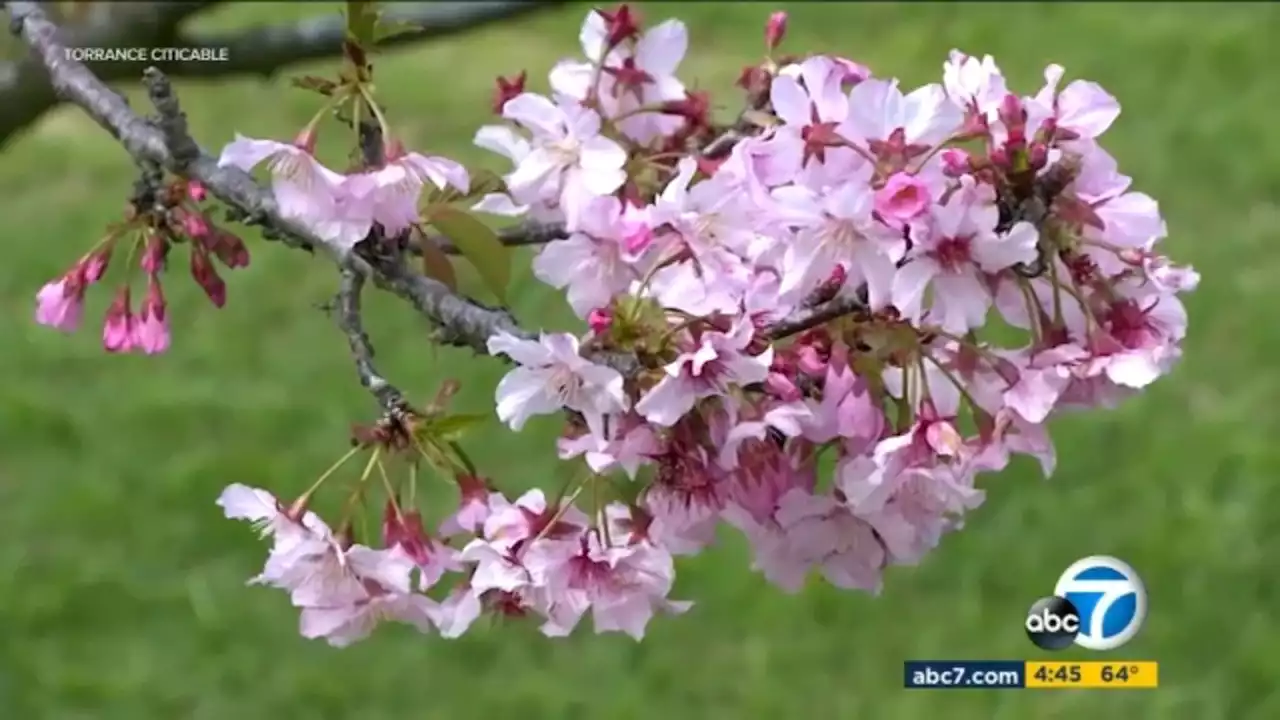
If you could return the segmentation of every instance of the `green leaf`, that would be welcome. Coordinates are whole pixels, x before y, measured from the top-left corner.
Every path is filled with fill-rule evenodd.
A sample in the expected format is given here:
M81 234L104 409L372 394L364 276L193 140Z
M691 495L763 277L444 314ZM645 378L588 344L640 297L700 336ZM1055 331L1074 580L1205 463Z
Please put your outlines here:
M460 439L465 431L487 420L489 416L485 414L455 414L431 419L424 426L422 432L429 434L432 438L452 443Z
M376 35L379 15L378 3L367 0L355 0L345 2L346 13L346 31L350 40L365 49L370 49L375 46L377 39Z
M416 231L414 234L415 240L422 252L422 267L425 275L441 282L456 292L458 287L457 277L450 258L432 241Z
M467 198L479 198L492 193L505 193L507 189L506 183L501 176L494 172L486 169L478 169L470 172L470 189L467 194Z
M435 206L427 210L427 221L452 242L476 270L489 289L504 303L506 290L510 280L510 260L506 248L502 244L494 230L473 215L451 206Z
M640 496L649 484L635 480L631 480L625 477L615 475L609 477L607 481L613 494L613 500L632 505L637 504Z

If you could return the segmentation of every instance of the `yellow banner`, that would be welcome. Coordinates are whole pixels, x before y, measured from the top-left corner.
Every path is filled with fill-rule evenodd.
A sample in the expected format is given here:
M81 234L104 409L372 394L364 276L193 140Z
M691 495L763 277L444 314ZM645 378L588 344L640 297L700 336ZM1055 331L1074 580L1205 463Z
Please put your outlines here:
M1148 689L1158 687L1159 675L1157 661L1087 661L1065 662L1039 662L1027 661L1025 665L1025 688L1133 688Z

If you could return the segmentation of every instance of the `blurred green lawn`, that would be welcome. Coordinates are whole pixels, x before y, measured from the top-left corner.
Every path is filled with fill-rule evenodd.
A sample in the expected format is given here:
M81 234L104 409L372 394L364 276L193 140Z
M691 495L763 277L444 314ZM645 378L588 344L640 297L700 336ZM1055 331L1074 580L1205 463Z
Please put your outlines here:
M296 494L342 451L346 424L373 410L355 380L342 337L316 308L336 287L328 264L255 242L252 269L229 275L230 302L216 313L188 282L169 283L176 346L166 358L103 357L94 321L71 339L33 325L32 294L95 239L123 202L133 167L104 134L71 109L51 115L0 159L0 209L7 252L0 274L3 297L0 414L0 719L496 718L918 718L995 719L1133 717L1243 720L1280 717L1276 558L1280 551L1280 444L1277 294L1266 289L1280 274L1280 160L1277 6L1270 4L836 5L792 4L788 49L839 51L912 84L937 80L949 48L992 54L1025 93L1037 90L1045 63L1101 83L1121 99L1125 112L1105 140L1140 189L1160 199L1171 227L1170 251L1199 268L1206 281L1190 299L1191 341L1177 374L1117 412L1064 419L1056 425L1061 472L1045 484L1028 465L989 481L990 500L920 568L894 570L879 599L814 585L797 597L777 592L748 570L745 549L736 539L680 567L679 595L699 602L691 615L656 620L645 642L581 632L570 641L545 640L530 627L498 628L449 642L393 627L344 652L299 638L285 596L244 585L265 551L245 526L222 519L213 501L225 483L244 482ZM1142 573L1151 598L1148 623L1135 642L1112 656L1160 661L1162 687L1158 691L906 692L900 688L903 659L1042 657L1019 628L1024 611L1072 560L1092 553L1118 554ZM469 138L487 117L491 78L527 68L537 88L555 59L573 54L585 4L389 56L378 70L382 88L411 140L470 162L482 159ZM423 397L445 376L464 379L461 406L487 411L499 364L429 349L422 323L397 303L379 301L372 328L385 371ZM310 115L312 97L283 85L247 81L186 87L183 96L199 138L215 149L234 133L286 137ZM696 45L681 74L690 85L720 91L761 51L761 25L771 4L691 3L643 6L650 20L677 14L688 22ZM484 470L513 487L541 483L557 472L548 420L514 436L494 423L471 441ZM327 11L329 7L256 3L231 8L209 20L227 26ZM521 275L515 306L526 320L564 323L563 303ZM718 95L726 113L737 103L729 89ZM89 316L102 312L107 293L97 292Z

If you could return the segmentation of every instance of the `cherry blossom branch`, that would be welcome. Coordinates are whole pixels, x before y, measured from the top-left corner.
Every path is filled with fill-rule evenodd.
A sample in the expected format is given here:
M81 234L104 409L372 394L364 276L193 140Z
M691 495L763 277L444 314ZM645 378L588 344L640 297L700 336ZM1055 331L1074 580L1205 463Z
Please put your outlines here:
M63 44L75 48L175 47L224 51L228 59L220 62L180 61L156 62L157 68L170 77L219 78L254 75L269 79L286 66L338 55L344 30L342 18L333 15L232 33L187 34L179 26L196 14L220 3L216 1L99 3L89 9L96 14L83 25L63 28ZM562 4L559 0L505 1L398 4L383 15L388 22L416 26L409 31L383 39L381 47L399 46L449 36L487 23ZM43 62L34 57L0 65L0 145L60 103ZM103 82L137 78L149 63L114 60L110 62L91 62L87 65Z
M363 327L361 312L361 295L365 282L365 276L354 267L341 267L340 289L335 302L335 311L339 328L346 334L361 384L373 395L388 413L403 412L408 406L401 391L387 380L378 372L373 363L375 352L371 342Z
M867 305L861 298L847 297L832 300L813 307L800 310L789 317L770 326L763 332L769 340L780 340L821 325L843 316L867 310Z
M518 327L508 311L484 306L458 295L442 283L414 272L398 257L367 257L316 237L298 223L280 216L274 197L245 172L231 167L219 167L217 161L202 150L186 161L177 157L168 141L181 135L184 122L178 119L179 107L166 78L157 70L149 74L149 91L160 103L161 118L149 122L130 108L125 99L109 88L83 64L71 58L58 37L58 29L36 2L9 2L12 26L43 61L58 95L80 107L115 138L136 161L154 163L177 174L200 181L211 194L230 207L235 215L268 231L264 234L291 247L326 251L340 264L349 264L378 287L399 296L438 326L437 338L443 343L468 347L484 354L487 338L501 330L524 338L532 335Z

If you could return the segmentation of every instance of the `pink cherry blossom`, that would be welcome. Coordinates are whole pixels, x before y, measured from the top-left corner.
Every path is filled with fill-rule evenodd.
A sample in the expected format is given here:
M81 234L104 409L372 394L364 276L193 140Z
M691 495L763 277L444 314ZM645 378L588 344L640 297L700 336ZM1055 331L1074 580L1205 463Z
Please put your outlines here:
M488 349L492 355L505 354L521 366L506 375L498 385L496 392L497 412L499 418L514 430L520 430L530 416L552 413L565 407L582 413L592 427L598 427L605 415L626 411L628 402L623 390L623 378L616 370L587 360L580 355L578 339L568 334L543 334L538 341L522 340L504 332L489 338Z
M623 168L627 158L626 151L614 141L600 135L601 120L596 112L564 101L558 105L545 97L531 93L524 93L509 101L503 108L503 116L518 123L532 134L529 152L504 179L514 201L521 204L532 204L558 197L570 225L576 230L579 213L590 198L609 194L617 190L627 178Z
M958 131L962 125L963 117L961 109L948 98L941 85L934 84L923 86L904 96L896 81L870 78L861 82L849 92L849 116L840 128L841 134L851 141L864 145L873 152L878 152L874 144L892 141L896 132L902 136L898 142L903 150L910 150L910 155L916 155L940 143Z
M640 112L641 108L656 107L667 101L676 101L685 97L685 87L674 75L688 48L687 26L677 20L668 20L647 30L635 44L634 49L617 45L609 52L607 20L599 13L591 12L582 25L580 37L587 62L563 61L554 67L549 75L552 88L559 94L583 103L590 97L597 97L606 118L620 118L619 128L630 139L643 144L677 131L683 122L679 117L653 112ZM596 80L599 84L594 88L591 81ZM597 73L596 66L604 68Z
M413 592L410 586L410 575L415 563L402 549L378 550L356 545L343 554L343 582L340 587L326 588L333 594L319 594L300 601L297 590L294 595L295 603L301 605L300 632L306 638L325 638L331 646L342 647L368 636L380 622L397 621L412 625L424 632L431 630L437 604L425 596Z
M626 242L640 228L647 227L643 212L623 205L618 199L611 197L592 198L583 209L578 230L565 239L549 242L534 260L532 267L535 275L550 286L565 290L570 305L580 317L585 317L594 310L608 305L614 296L623 293L639 276L636 260Z
M247 171L264 162L268 163L272 177L272 188L281 216L302 223L314 231L323 239L345 247L351 247L367 235L373 219L374 183L362 179L352 179L323 166L312 154L306 137L295 144L250 138L237 134L236 139L223 148L219 161L220 167L234 167Z
M525 560L535 584L546 589L549 619L543 626L543 633L552 636L569 635L587 610L591 610L596 632L623 632L638 640L642 639L646 626L656 611L683 613L693 605L688 602L674 602L667 599L674 582L674 567L671 553L646 541L611 547L603 544L601 532L587 532L580 537L556 542L537 543L530 547Z
M932 288L933 297L928 316L949 332L960 333L982 325L992 301L990 292L984 284L983 273L996 273L1019 263L1030 263L1036 260L1038 233L1030 223L1018 223L1006 233L997 234L998 211L994 204L983 202L965 202L964 197L956 197L946 204L933 206L933 226L918 238L907 263L900 268L894 279L891 297L894 305L907 317L918 319L922 316L926 290Z
M957 50L952 50L948 60L944 65L944 86L948 96L956 104L984 120L994 118L1000 104L1008 92L1003 74L990 55L979 58L967 55Z
M889 301L896 271L895 264L903 258L907 244L900 231L896 232L872 216L875 202L873 191L863 182L855 180L832 188L826 194L819 194L799 186L782 187L774 190L774 197L783 207L783 211L799 229L785 256L782 292L799 289L807 293L826 280L838 266L847 272L847 283L867 286L870 307L880 309Z
M462 193L468 192L470 188L469 174L463 166L447 158L426 156L411 152L391 160L381 168L371 173L376 195L373 206L373 219L380 224L389 235L397 235L420 220L418 206L423 186L428 182L440 189L451 187Z
M534 253L533 276L565 296L580 328L531 336L511 328L487 339L487 350L514 363L493 395L499 421L520 432L532 416L563 415L554 450L570 466L562 479L481 478L486 461L427 433L417 453L448 462L459 489L455 505L414 504L416 469L377 467L388 476L368 486L382 504L381 548L367 545L355 507L331 527L307 508L328 477L287 507L267 492L233 484L218 501L229 517L252 520L271 541L266 561L251 583L283 589L300 612L301 634L342 646L366 636L381 622L398 621L456 639L485 617L534 623L549 637L567 637L590 613L596 631L642 637L654 615L684 613L690 603L670 600L677 556L693 556L715 543L726 525L746 539L753 568L784 591L799 592L814 575L839 588L878 593L887 567L920 563L984 501L990 477L1006 470L1015 455L1030 456L1048 477L1059 461L1047 423L1067 410L1112 408L1174 370L1188 330L1185 298L1200 276L1163 254L1168 227L1156 200L1144 193L1099 140L1119 116L1119 103L1097 84L1079 79L1059 90L1064 70L1051 64L1042 89L1029 96L1012 87L993 57L952 51L937 82L909 91L852 60L809 52L752 64L738 79L750 111L722 139L706 112L723 103L675 77L689 44L687 27L673 20L648 29L626 8L589 12L579 36L584 56L554 66L548 96L525 91L525 75L498 83L503 124L479 128L473 142L511 162L503 182L472 208L559 230ZM237 137L223 152L222 164L245 168L268 162L279 209L342 255L378 225L394 236L415 224L426 185L448 200L470 189L470 173L452 160L391 145L384 166L343 175L319 163L310 129L291 144ZM156 232L141 231L149 291L135 317L124 278L103 330L107 349L160 351L170 342L160 282L170 242ZM219 306L226 292L212 260L240 266L197 197L189 197L163 220L190 243L192 277ZM88 286L100 279L116 240L111 237L37 295L39 323L74 329ZM391 415L353 453L403 449ZM445 391L402 429L416 431L438 421L451 394ZM785 13L765 23L769 51L781 40ZM446 516L435 534L422 525L426 513Z
M900 172L891 176L882 188L875 192L875 210L882 218L894 220L904 225L915 219L927 211L932 201L929 187L916 176Z
M1061 66L1051 63L1044 72L1045 84L1033 101L1046 112L1047 116L1053 118L1058 132L1065 132L1069 135L1065 139L1094 139L1104 133L1114 122L1120 113L1119 103L1098 84L1083 80L1075 80L1059 92L1057 88L1065 72Z
M652 423L669 427L690 410L698 399L724 393L733 385L741 386L765 381L773 355L772 347L757 355L748 355L744 351L751 342L754 332L749 322L737 321L727 333L715 331L704 332L696 344L665 367L666 375L636 404L636 411Z

